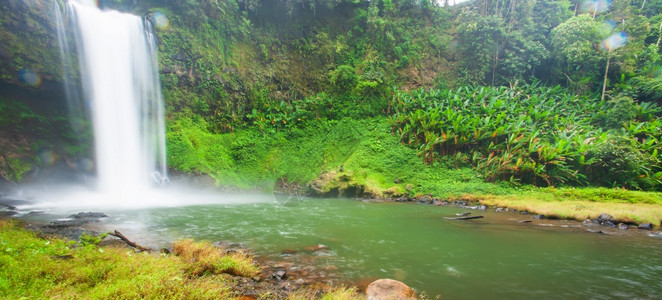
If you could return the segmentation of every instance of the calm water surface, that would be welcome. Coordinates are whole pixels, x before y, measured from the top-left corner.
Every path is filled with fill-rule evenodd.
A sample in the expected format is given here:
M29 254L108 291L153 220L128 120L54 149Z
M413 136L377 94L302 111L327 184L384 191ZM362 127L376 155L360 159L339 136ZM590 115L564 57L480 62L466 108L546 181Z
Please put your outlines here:
M441 295L446 299L571 299L637 298L660 299L662 291L662 241L637 230L625 232L614 231L599 235L578 222L565 221L535 220L531 223L517 222L532 217L518 214L472 211L486 216L483 220L449 221L442 218L467 210L457 208L395 203L369 203L347 199L307 199L292 205L285 205L275 200L241 204L210 204L163 208L149 208L127 211L107 211L111 217L103 224L109 228L117 229L147 244L162 246L175 239L190 237L199 240L226 240L243 242L259 254L278 261L285 249L299 249L318 244L328 245L329 251L319 253L313 262L322 266L331 266L344 277L353 280L372 277L397 279L428 295Z

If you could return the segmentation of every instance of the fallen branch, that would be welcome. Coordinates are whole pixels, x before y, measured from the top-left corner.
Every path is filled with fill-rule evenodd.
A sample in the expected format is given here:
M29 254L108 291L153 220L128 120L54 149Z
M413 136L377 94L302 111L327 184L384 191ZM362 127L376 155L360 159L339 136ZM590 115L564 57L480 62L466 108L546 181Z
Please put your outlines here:
M444 217L444 219L449 220L465 220L476 219L483 218L483 216L464 216L460 217Z
M139 245L136 243L132 241L127 238L122 234L118 231L116 230L112 232L107 233L112 236L116 237L120 239L130 246L135 248L141 251L144 251L151 252L155 250L153 249Z

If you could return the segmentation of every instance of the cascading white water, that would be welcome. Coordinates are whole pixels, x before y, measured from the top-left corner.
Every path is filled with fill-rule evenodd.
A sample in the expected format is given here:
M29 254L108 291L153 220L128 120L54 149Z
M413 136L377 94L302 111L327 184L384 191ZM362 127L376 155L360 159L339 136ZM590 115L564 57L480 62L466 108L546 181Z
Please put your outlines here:
M67 22L66 31L73 35L79 60L81 82L83 87L83 95L93 120L97 177L99 191L105 194L120 196L149 188L154 182L161 183L166 179L165 146L165 136L162 99L158 75L155 37L150 23L134 15L112 11L101 11L92 0L67 1ZM60 38L61 43L65 43L64 38Z

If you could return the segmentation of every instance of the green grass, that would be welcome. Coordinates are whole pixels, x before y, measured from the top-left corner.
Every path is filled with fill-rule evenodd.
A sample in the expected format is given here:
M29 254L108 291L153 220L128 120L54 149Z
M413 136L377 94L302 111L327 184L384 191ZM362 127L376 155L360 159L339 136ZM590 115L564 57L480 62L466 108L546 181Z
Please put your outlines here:
M110 247L100 248L90 244L83 246L70 241L41 238L34 233L22 229L16 221L0 220L0 298L71 298L116 299L152 298L167 299L223 299L232 298L231 287L221 274L228 273L243 276L251 276L257 273L258 268L248 257L236 255L222 255L220 251L204 243L194 243L190 241L179 242L176 251L176 255L158 255L146 253L134 253L131 249ZM200 268L209 265L213 266L209 272L199 272ZM191 253L196 253L196 259L191 260Z
M233 289L231 281L225 274L247 277L254 277L260 270L250 257L242 254L224 254L222 249L217 249L207 242L197 242L186 240L174 242L174 255L140 253L121 247L98 247L92 243L78 243L60 239L40 237L33 232L24 230L17 221L0 219L0 298L7 299L31 298L74 299L241 299ZM320 285L305 288L290 295L288 299L362 299L355 289ZM271 299L272 294L264 294L259 299ZM89 241L95 240L88 236Z
M212 134L206 128L207 123L200 118L184 118L172 121L167 134L168 140L169 166L188 172L206 173L215 178L218 186L230 186L248 189L254 188L271 189L277 181L305 185L326 174L330 181L324 189L359 187L370 196L400 195L409 190L411 194L433 194L441 197L469 193L481 193L502 194L507 192L502 185L484 182L478 173L467 166L448 166L442 163L424 164L416 151L402 144L397 137L390 133L391 128L385 117L376 117L362 120L343 119L338 121L320 120L312 121L304 128L293 128L288 131L262 132L255 127L239 130L231 134ZM334 178L342 165L345 171L343 179Z
M510 194L498 195L465 195L461 198L475 200L485 205L514 208L540 214L568 219L583 220L587 218L595 218L603 213L608 213L621 222L636 223L651 223L657 227L662 220L662 193L656 192L650 192L630 191L622 189L592 188L533 188L514 191Z

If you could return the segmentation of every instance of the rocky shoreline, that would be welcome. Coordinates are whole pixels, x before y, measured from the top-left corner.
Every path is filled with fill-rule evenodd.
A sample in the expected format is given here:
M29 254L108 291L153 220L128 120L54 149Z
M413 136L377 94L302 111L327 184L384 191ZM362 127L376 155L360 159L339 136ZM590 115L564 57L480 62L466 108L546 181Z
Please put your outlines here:
M415 197L381 198L364 198L359 200L367 202L388 202L405 203L429 205L440 206L446 206L479 211L486 211L491 210L498 213L508 212L530 217L530 219L539 220L547 219L550 220L559 220L563 219L555 215L549 215L539 214L525 210L519 210L514 208L482 205L480 201L462 200L446 200L439 198L425 195L427 196ZM621 230L636 229L651 231L651 236L662 237L662 231L653 232L655 225L651 223L639 223L629 222L625 220L619 220L607 213L602 213L597 218L591 219L588 218L580 222L584 224L592 224L601 226L607 228L616 228ZM662 220L658 226L658 230L662 230ZM527 223L526 220L521 220L522 223ZM567 219L579 221L574 219Z

